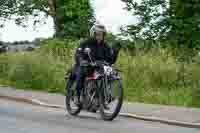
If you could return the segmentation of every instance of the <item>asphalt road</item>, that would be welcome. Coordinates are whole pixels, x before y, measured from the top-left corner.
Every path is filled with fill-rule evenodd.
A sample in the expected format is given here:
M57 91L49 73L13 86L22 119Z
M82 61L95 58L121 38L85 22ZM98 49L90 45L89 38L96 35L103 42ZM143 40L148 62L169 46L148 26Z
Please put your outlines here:
M68 132L75 133L132 133L200 133L200 129L184 128L185 127L172 126L153 122L149 122L119 117L115 120L111 122L106 122L100 119L99 115L97 114L85 113L81 113L78 117L74 117L67 115L65 111L58 109L47 108L30 105L29 104L19 103L2 99L0 99L0 132L3 133L70 133Z

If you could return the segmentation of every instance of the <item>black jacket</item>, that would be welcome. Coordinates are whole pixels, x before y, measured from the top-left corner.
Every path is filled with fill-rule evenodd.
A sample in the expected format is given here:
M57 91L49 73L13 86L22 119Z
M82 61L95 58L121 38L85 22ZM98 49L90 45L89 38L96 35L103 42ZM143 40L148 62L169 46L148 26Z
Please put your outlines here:
M97 44L96 40L92 39L90 39L83 41L80 45L81 51L77 51L76 56L76 62L79 63L80 63L80 59L81 59L85 60L90 61L90 60L87 54L84 53L84 49L86 48L90 48L91 52L90 53L91 56L93 61L98 60L105 61L111 64L113 64L113 61L112 50L107 44L103 42L99 44Z
M78 72L78 68L80 67L80 60L82 59L89 60L88 56L83 53L83 49L87 47L91 49L91 53L93 60L104 60L109 63L112 64L114 64L116 62L120 48L120 47L113 48L107 47L109 46L105 43L104 43L99 46L98 47L96 41L92 39L89 39L82 42L81 43L79 47L79 48L76 49L75 56L75 62L74 67L67 73L71 73L71 76L69 76L73 79L75 79L76 75L76 72ZM77 49L81 48L82 49L81 52Z

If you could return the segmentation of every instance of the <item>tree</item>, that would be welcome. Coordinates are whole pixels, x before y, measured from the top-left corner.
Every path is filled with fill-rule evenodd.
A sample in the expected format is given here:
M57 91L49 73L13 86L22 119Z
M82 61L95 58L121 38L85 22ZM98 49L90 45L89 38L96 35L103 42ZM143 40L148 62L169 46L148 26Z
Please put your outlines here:
M65 36L71 37L75 36L76 37L84 37L88 36L89 30L92 25L94 22L95 20L93 12L94 14L94 12L92 8L89 0L65 0L65 9L64 24L65 22L64 28L65 32Z
M37 21L37 15L38 17L40 12L44 12L47 15L52 15L48 9L48 1L46 0L1 0L0 3L0 16L1 20L6 21L4 20L11 19L15 20L15 23L19 25L26 26L25 23L23 23L28 17L29 15L33 15L35 19L35 23L39 21L38 19Z
M141 2L137 2L134 0L123 0L126 4L126 10L127 10L133 13L133 15L137 16L138 20L137 24L130 25L126 27L122 30L124 33L129 35L133 38L141 38L151 40L166 40L172 42L173 46L178 48L183 47L188 49L199 47L200 40L199 35L200 37L200 29L199 25L200 15L200 1L198 0L186 1L188 0L168 0L170 1L164 0L141 0Z
M30 15L34 17L34 24L41 22L41 12L45 13L45 17L50 16L52 17L54 21L55 31L55 36L57 37L72 36L77 36L74 32L78 31L77 30L77 26L79 29L85 29L80 31L85 32L88 27L90 21L89 20L94 18L93 15L93 11L90 4L89 0L1 0L0 3L0 16L1 22L2 22L8 19L13 19L17 25L21 25L21 26L25 27L26 25L25 21ZM0 25L3 26L3 24ZM71 29L69 30L66 29Z
M199 39L200 33L200 29L199 25L200 19L200 1L198 0L187 1L185 0L176 0L170 2L170 6L171 22L171 29L170 33L175 40L176 40L178 44L177 47L191 48L195 48L199 47L200 41L200 37Z
M125 9L131 12L132 12L133 15L137 17L138 21L136 24L130 25L129 25L121 30L126 34L130 35L131 37L135 39L137 38L150 39L155 39L162 38L167 35L165 34L168 32L169 26L169 20L168 22L169 15L168 10L169 10L167 1L165 0L141 0L141 2L137 2L136 0L122 0L126 3L126 7Z

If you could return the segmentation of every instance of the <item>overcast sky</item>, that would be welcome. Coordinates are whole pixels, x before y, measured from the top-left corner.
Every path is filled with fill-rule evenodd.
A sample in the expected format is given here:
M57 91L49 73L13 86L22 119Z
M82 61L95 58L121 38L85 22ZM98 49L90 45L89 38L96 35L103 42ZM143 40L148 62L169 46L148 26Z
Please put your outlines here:
M119 27L122 25L124 25L135 22L135 18L132 17L131 14L124 10L123 11L124 4L119 0L94 0L93 4L95 11L97 20L105 24L108 30L116 33L117 32L119 31ZM7 23L5 27L6 28L0 29L0 40L6 41L10 41L29 40L34 40L34 38L39 37L50 37L52 36L54 32L53 27L53 23L51 18L49 17L47 21L47 24L40 26L35 29L33 28L31 20L27 23L31 25L27 28L22 28L17 26L11 21L7 22Z

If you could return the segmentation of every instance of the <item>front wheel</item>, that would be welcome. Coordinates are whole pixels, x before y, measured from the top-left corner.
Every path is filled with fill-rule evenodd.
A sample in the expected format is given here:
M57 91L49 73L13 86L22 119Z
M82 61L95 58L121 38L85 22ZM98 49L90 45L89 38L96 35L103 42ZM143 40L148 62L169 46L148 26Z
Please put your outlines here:
M113 81L109 81L105 87L102 87L105 89L101 92L100 99L100 103L101 101L100 108L100 112L101 116L104 120L111 121L118 115L121 109L123 102L123 90L121 80L111 80Z
M81 110L81 106L76 103L77 93L75 86L75 82L76 84L75 80L68 79L70 80L67 81L66 88L66 92L67 90L65 102L66 104L66 108L69 114L75 116L79 114Z

